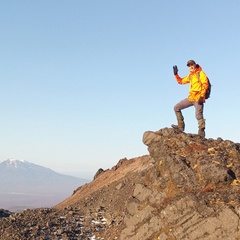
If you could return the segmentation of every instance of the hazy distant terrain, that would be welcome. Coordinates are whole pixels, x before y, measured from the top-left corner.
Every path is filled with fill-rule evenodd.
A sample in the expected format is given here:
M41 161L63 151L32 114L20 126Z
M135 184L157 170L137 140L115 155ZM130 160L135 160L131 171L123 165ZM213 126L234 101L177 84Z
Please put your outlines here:
M62 201L67 197L71 195L75 189L87 182L88 180L70 176L58 173L50 169L26 161L11 159L10 159L0 162L0 208L9 209L7 210L16 211L21 210L25 208L50 207Z

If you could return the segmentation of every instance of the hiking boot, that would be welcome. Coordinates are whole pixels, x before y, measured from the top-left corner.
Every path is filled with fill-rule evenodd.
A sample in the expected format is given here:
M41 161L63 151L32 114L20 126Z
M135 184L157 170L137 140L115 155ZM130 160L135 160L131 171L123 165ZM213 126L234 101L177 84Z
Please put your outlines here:
M199 121L198 119L198 128L199 126L198 134L200 137L205 138L205 120L204 119L200 119Z
M181 111L175 111L175 112L177 119L178 124L176 125L172 124L171 126L175 129L182 131L184 131L185 127L184 119L182 114Z

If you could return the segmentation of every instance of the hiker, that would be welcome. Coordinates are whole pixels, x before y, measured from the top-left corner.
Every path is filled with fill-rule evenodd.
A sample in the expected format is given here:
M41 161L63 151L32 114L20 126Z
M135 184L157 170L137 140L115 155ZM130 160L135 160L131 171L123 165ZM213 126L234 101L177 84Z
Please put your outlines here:
M201 66L198 64L193 60L189 60L187 63L188 68L190 73L186 76L187 77L181 78L178 74L178 69L177 65L173 66L173 72L178 83L181 84L185 84L190 83L190 87L189 94L188 98L184 99L178 103L174 106L174 110L176 115L178 124L176 125L172 125L172 127L179 130L184 131L185 127L184 119L181 110L187 108L191 106L195 106L195 116L198 121L198 135L199 135L204 138L205 136L205 120L203 117L203 112L205 100L205 95L207 90L209 86L208 79L206 75L202 70Z

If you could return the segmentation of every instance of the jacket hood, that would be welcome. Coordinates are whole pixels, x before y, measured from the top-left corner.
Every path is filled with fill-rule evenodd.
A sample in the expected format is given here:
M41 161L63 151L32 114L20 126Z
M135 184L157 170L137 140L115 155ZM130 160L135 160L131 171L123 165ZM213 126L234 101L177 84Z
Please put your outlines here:
M201 71L202 71L202 67L198 64L196 64L196 68L194 72L195 73Z

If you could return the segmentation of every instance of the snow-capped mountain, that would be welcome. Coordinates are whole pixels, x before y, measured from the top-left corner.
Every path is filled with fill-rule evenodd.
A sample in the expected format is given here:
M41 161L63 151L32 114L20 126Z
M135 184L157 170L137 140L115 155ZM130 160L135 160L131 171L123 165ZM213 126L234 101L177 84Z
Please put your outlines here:
M0 208L11 209L15 206L23 206L24 208L43 207L47 206L48 207L52 206L58 203L71 195L75 189L89 181L87 180L58 173L48 168L43 167L29 162L24 160L9 159L0 162Z

